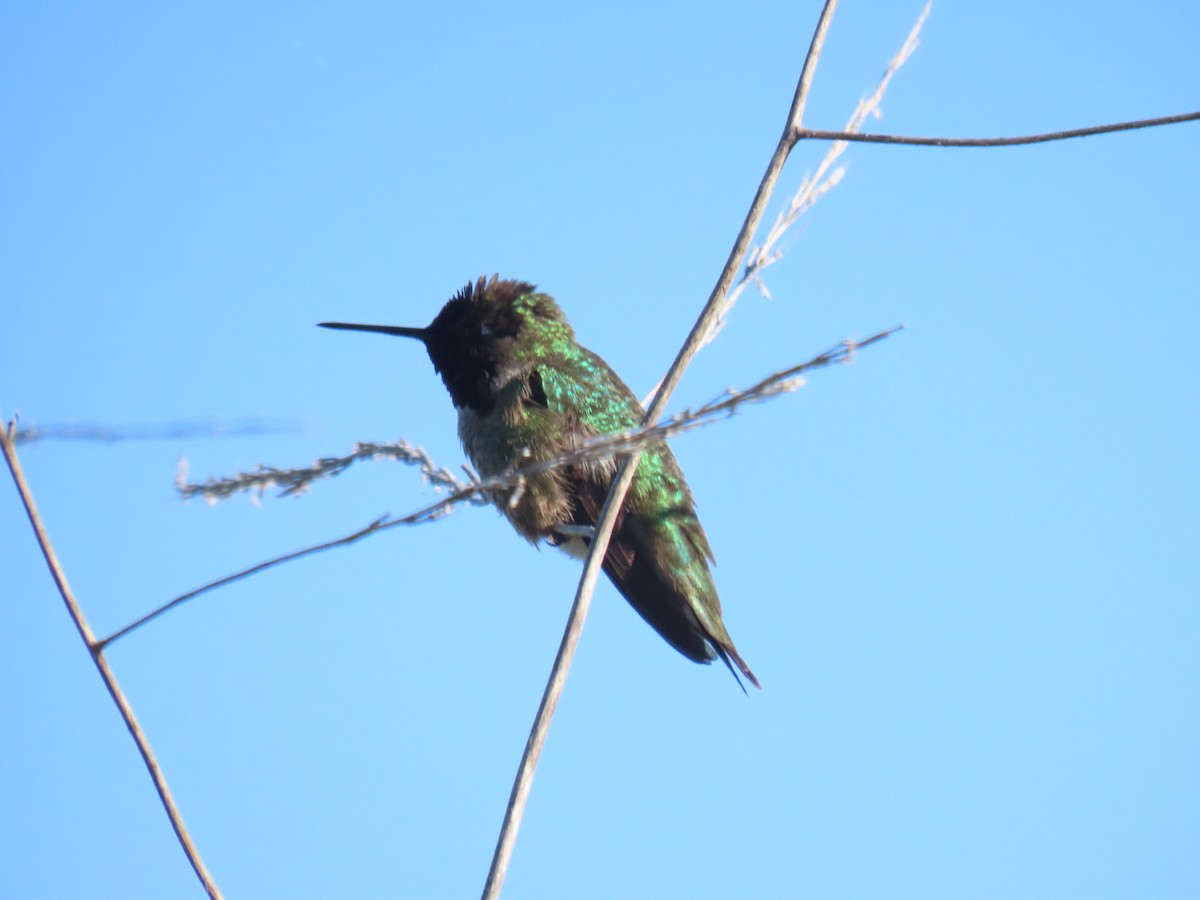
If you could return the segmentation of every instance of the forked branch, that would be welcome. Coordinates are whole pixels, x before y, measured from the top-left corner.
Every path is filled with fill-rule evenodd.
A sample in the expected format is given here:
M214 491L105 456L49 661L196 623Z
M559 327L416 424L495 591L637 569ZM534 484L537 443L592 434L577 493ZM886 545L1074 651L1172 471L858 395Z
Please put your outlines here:
M138 749L181 846L208 896L216 900L221 894L205 865L187 830L151 747L103 654L103 645L96 641L88 623L72 592L41 519L19 461L15 445L16 424L11 421L6 429L0 430L0 445L39 546L55 583L71 618Z

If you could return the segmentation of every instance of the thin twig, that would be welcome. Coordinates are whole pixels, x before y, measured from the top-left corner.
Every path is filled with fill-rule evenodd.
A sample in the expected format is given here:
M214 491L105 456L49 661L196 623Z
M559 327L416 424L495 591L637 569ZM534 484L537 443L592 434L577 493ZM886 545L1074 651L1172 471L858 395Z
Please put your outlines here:
M1176 115L1031 135L993 138L958 138L924 137L801 129L797 132L796 139L810 139L920 146L955 147L998 147L1024 145L1069 139L1187 122L1200 120L1200 110Z
M389 521L385 515L352 534L277 557L211 582L177 597L94 644L100 650L181 604L211 590L224 586L275 566L329 549L353 543L389 525L410 524L406 521ZM414 521L426 511L412 515Z
M90 654L106 687L137 746L178 839L190 863L209 897L218 900L221 896L187 830L149 743L104 656L102 646L96 643L89 625L74 597L40 517L18 459L15 447L15 422L10 422L6 430L0 430L0 445L40 548L67 610Z
M805 362L767 376L744 390L732 390L694 410L686 410L658 424L622 432L599 435L554 458L525 466L506 474L472 482L435 503L401 518L381 517L351 534L279 556L203 585L171 600L95 643L102 649L174 608L207 592L287 562L330 549L351 544L373 533L404 525L418 524L447 516L460 502L473 503L496 492L520 487L532 475L558 467L644 448L687 430L709 424L734 414L740 406L770 399L800 386L795 377L806 371L851 361L856 350L869 346L893 334L904 326L897 326L858 342L847 341ZM257 490L256 486L244 489Z
M515 779L483 893L484 900L496 900L500 894L540 753L576 648L619 509L635 473L641 451L635 450L623 461L598 520L563 637ZM786 158L795 141L792 135L801 125L803 111L817 63L837 0L827 0L816 28L788 116L786 127L769 163L729 257L706 304L671 367L642 422L647 425L656 422L683 373L720 310L721 303L749 245Z

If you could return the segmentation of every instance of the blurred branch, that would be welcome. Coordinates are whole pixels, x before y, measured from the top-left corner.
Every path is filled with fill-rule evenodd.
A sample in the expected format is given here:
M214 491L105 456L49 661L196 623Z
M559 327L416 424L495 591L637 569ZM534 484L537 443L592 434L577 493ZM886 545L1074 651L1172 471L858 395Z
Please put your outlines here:
M403 525L419 524L449 515L459 503L488 504L493 493L518 487L533 474L588 459L611 456L617 453L638 452L682 432L730 417L743 405L767 400L798 389L804 382L798 377L809 370L853 362L857 350L873 345L900 330L904 326L897 326L857 342L847 340L803 363L772 374L741 391L732 390L694 410L684 411L661 423L628 431L598 435L565 453L545 461L519 468L507 474L464 484L436 503L401 518L383 516L351 534L277 557L221 578L178 596L94 644L101 649L176 607L207 592L281 564L337 547L351 544L376 532ZM391 454L352 455L338 459L377 458ZM240 476L221 481L208 483L234 484ZM403 442L399 445L358 445L374 447L410 446ZM234 491L221 489L221 497L230 496ZM245 490L261 490L257 484L251 484Z
M73 594L42 522L16 453L16 421L0 432L0 446L25 509L38 544L69 614L140 753L182 848L209 897L216 900L222 896L205 865L187 830L149 743L103 654L103 644L97 642Z
M241 436L272 434L297 434L306 430L306 426L294 420L274 420L259 418L194 421L121 425L115 426L96 424L53 424L44 426L28 425L16 428L13 439L18 444L49 440L78 440L111 443L128 441Z

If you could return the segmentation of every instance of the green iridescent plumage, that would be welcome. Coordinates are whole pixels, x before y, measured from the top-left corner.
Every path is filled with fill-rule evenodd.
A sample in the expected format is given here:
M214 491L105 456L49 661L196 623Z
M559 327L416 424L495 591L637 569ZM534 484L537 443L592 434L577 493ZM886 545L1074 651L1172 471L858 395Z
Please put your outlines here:
M427 329L324 323L330 327L374 331L422 339L459 412L459 434L468 456L482 475L499 475L527 463L548 460L594 435L639 427L645 412L634 394L600 357L578 344L557 302L528 283L494 278L469 284L450 300ZM757 686L759 682L737 652L722 620L720 603L708 567L713 555L696 515L689 488L670 449L663 443L645 450L618 518L604 563L604 571L639 614L682 654L700 663L718 657ZM493 500L519 533L534 543L543 540L577 554L586 548L588 530L599 515L617 465L611 457L556 468L530 476L520 488L498 492Z

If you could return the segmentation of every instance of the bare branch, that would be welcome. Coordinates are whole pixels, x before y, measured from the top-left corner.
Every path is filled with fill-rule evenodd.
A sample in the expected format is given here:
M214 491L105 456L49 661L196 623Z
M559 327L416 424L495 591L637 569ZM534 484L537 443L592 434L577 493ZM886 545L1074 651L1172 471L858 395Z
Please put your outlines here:
M92 631L73 594L42 522L18 459L15 445L16 423L11 421L6 430L0 430L0 445L44 558L69 614L89 652L105 685L134 741L152 779L155 788L183 850L209 897L218 900L221 896L187 830L151 747L103 654L103 646L95 641Z
M732 390L692 411L683 411L665 422L628 431L599 435L552 459L525 466L504 475L473 481L433 504L401 518L381 517L351 534L279 556L211 582L180 595L95 643L97 649L102 649L176 607L205 593L287 562L337 547L351 544L376 532L403 525L421 524L450 514L459 503L486 504L495 492L511 489L520 490L527 478L536 473L586 460L641 450L684 431L728 418L742 405L764 401L799 388L803 383L796 378L804 372L838 363L850 363L857 350L871 345L893 334L904 326L897 326L858 342L845 341L806 362L772 374L741 391Z
M274 558L228 576L223 577L177 597L95 643L98 649L102 649L179 605L202 594L278 565L336 547L351 544L388 525L410 524L419 520L425 510L403 520L392 521L386 516L379 518L360 530L346 536Z
M595 525L595 530L563 637L516 776L483 892L484 900L496 900L500 894L538 760L578 642L618 512L633 479L641 452L635 450L625 459L615 477L607 499ZM837 0L827 0L809 48L783 134L771 158L728 259L709 298L651 404L643 424L655 424L687 366L720 313L722 303L754 233L793 143L792 134L801 127L804 106Z
M854 142L946 147L997 147L1022 145L1064 140L1123 131L1162 126L1200 120L1200 111L1162 117L1116 123L1034 135L992 138L961 138L919 137L827 131L812 129L800 129L797 138Z

